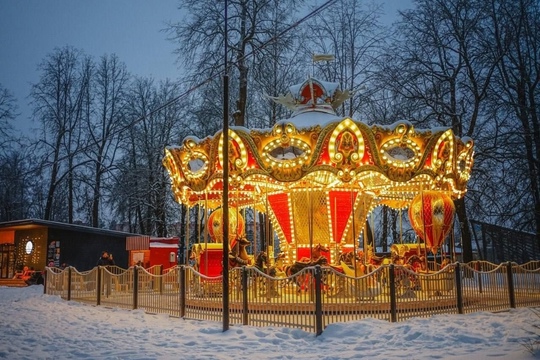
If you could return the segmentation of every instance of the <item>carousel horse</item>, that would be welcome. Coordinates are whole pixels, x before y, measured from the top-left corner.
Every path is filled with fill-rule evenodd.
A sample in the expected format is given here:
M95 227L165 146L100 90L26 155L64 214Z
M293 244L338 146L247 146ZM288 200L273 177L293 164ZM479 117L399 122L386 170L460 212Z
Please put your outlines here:
M276 297L281 296L277 290L277 285L276 281L267 278L256 274L254 283L256 287L259 286L259 295L264 295L268 297ZM268 256L265 251L262 251L257 254L255 261L255 266L258 270L267 275L271 277L275 278L277 273L276 268L270 264Z
M285 272L287 277L291 277L299 273L306 268L314 266L319 265L323 266L328 265L328 261L326 257L321 256L315 260L307 261L297 261L291 265L285 267ZM298 287L298 291L307 290L307 284L310 278L309 274L304 273L299 275L295 277L295 282Z
M194 245L190 251L189 256L189 262L192 267L197 271L199 271L199 264L200 256L202 252L202 248L200 244L196 245Z
M318 244L313 246L311 249L311 258L305 257L301 258L299 262L308 262L319 259L321 256L325 256L322 254L325 253L325 254L330 252L329 248L319 243Z
M274 258L274 262L275 276L278 277L286 277L285 268L286 253L285 252L281 252Z
M366 265L364 264L359 260L356 261L356 263L352 262L346 262L342 260L341 259L340 264L342 270L341 272L349 276L351 276L351 274L354 274L354 277L358 277L362 276L366 274Z
M425 258L417 255L411 255L407 260L405 264L406 267L415 272L425 270Z
M399 265L395 267L394 274L396 289L401 293L400 297L414 298L416 296L413 290L418 290L420 287L419 278L414 274L425 269L425 258L418 255L413 255L408 257L402 256L396 256L392 253L392 264Z
M244 237L240 237L232 244L231 249L229 253L229 268L239 267L252 264L252 260L246 251L246 247L250 245L250 242Z
M255 267L260 271L270 276L275 277L277 272L275 267L270 265L269 259L266 252L264 251L260 251L256 257L255 262Z
M322 255L323 257L323 253L329 253L330 251L330 249L320 243L313 247L312 254L312 259L319 259Z
M340 263L342 262L346 264L350 267L351 265L352 267L354 263L358 264L359 263L364 263L364 259L363 252L359 251L356 255L356 259L355 256L355 252L353 251L348 251L350 252L341 253L338 258L338 262L336 263Z
M367 272L371 272L383 265L384 261L385 261L385 257L380 257L376 255L371 245L368 245L366 250L366 256Z

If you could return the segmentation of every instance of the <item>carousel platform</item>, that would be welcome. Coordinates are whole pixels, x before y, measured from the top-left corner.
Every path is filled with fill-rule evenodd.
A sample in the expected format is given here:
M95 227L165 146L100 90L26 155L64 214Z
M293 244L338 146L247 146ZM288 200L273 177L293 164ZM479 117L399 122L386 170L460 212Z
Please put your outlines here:
M13 287L25 287L29 285L22 279L0 279L0 286Z

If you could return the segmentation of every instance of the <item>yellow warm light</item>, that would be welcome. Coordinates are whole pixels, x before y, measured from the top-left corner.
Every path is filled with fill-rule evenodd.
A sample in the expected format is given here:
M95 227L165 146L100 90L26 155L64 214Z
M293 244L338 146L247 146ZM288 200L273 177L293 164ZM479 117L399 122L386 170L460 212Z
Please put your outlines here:
M387 127L367 125L348 118L321 126L298 129L291 123L279 123L269 130L249 130L242 128L230 129L228 138L231 151L229 155L230 183L229 200L240 208L251 207L268 214L281 246L288 246L285 236L291 236L287 239L295 244L294 222L290 216L287 226L279 223L276 216L266 202L269 194L296 194L301 191L312 192L326 192L326 204L321 204L321 208L330 213L334 211L328 195L329 191L351 191L358 194L357 201L367 192L371 192L371 202L363 211L367 213L377 206L382 205L397 209L406 208L410 202L420 191L429 189L447 192L454 199L464 196L473 165L473 140L463 141L455 136L451 129L436 132L416 130L411 124L403 122ZM175 200L189 206L204 205L204 194L208 194L210 206L217 207L221 202L223 182L223 149L225 137L220 134L203 139L187 138L182 146L165 148L163 164L169 174ZM328 243L337 243L331 217L325 216L323 225L327 229ZM350 233L352 226L349 221L344 227L344 234ZM289 214L294 210L289 197L286 207ZM282 149L286 150L282 158L272 157ZM290 234L286 235L281 226L292 229Z

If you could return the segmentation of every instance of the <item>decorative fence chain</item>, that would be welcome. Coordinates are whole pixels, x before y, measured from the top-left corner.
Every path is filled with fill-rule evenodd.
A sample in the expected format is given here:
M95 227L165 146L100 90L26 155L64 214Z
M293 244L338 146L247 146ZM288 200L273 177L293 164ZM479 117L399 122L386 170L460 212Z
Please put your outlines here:
M480 311L499 311L511 308L540 306L540 261L520 265L510 262L497 265L478 261L466 264L454 263L436 272L415 272L404 266L392 265L382 266L370 273L358 277L345 275L339 267L327 266L306 267L290 277L272 277L254 267L233 268L229 272L229 294L223 294L223 277L206 277L189 266L177 266L164 271L158 266L147 269L136 266L126 269L115 267L98 267L82 273L71 267L62 271L55 268L46 268L45 293L84 303L129 309L143 309L149 313L163 313L182 318L206 320L220 322L223 318L223 296L228 296L230 323L258 326L279 326L299 328L319 334L331 323L357 320L369 317L395 322L414 317L427 317L437 314L462 314Z

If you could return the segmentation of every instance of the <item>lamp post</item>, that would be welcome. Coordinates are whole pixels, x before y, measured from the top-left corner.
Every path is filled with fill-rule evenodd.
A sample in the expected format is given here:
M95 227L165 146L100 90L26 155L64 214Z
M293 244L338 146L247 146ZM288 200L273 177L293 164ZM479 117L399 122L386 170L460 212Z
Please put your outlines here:
M223 78L223 96L224 100L223 107L223 131L222 135L224 138L222 151L223 155L223 196L222 200L223 248L222 272L223 278L222 292L223 306L223 332L229 329L229 277L228 260L229 238L229 210L228 206L229 188L229 163L228 144L229 132L228 117L229 109L228 96L229 98L228 67L227 54L228 50L227 46L228 40L228 1L225 0L224 16L225 20L224 33L224 66L225 68Z

